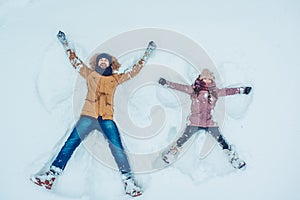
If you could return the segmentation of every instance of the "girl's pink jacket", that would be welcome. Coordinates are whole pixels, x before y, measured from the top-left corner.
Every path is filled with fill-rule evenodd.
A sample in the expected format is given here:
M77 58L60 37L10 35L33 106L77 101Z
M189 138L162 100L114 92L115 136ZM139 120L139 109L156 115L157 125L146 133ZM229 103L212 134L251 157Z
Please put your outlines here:
M194 89L189 85L185 85L167 81L166 83L167 87L184 92L190 95L191 101L192 99L191 108L191 113L189 117L190 125L189 123L190 126L207 127L212 127L217 126L216 122L214 121L212 116L217 100L217 98L211 95L211 102L209 103L208 99L209 93L208 95L208 91L200 91L199 95L197 97L194 93ZM216 88L216 90L218 97L220 97L230 95L240 94L241 91L240 88L221 88L223 89Z

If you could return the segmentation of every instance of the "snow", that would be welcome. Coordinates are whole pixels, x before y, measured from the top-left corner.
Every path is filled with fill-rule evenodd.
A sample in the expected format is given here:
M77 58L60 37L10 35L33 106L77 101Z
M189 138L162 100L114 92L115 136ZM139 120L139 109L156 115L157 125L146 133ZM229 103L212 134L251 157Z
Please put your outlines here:
M146 173L137 174L137 178L145 190L145 194L137 199L233 199L300 199L298 188L300 184L299 162L300 153L297 149L300 138L300 129L298 125L300 96L298 92L299 79L300 25L300 2L293 0L234 1L157 1L100 1L92 0L80 1L0 0L0 20L1 90L3 94L1 101L2 139L0 143L1 163L0 199L33 199L57 200L78 199L85 200L104 199L111 200L123 198L123 189L118 173L97 160L82 146L75 152L64 173L57 182L54 192L42 190L28 180L31 175L46 168L61 146L78 116L74 112L73 106L80 108L80 104L73 105L74 86L78 76L66 59L61 46L55 37L58 30L63 30L75 41L78 55L85 60L98 45L119 34L136 29L152 27L173 30L187 36L204 48L216 64L223 85L230 86L249 84L254 88L251 96L226 97L226 114L223 131L227 139L235 144L240 154L249 164L245 171L232 170L218 147L204 160L197 159L203 139L203 134L196 138L194 143L174 165ZM149 88L149 93L145 94L139 89L130 100L131 116L139 126L146 126L152 122L148 114L152 106L159 104L171 110L179 108L176 100L170 100L174 93L164 87ZM148 140L140 141L124 136L125 144L130 151L153 151L175 136L171 132L178 129L173 118L163 126L166 130L159 140L156 136ZM165 59L165 65L179 63L171 55L164 57L157 53L153 59ZM186 84L193 80L192 71L186 71L184 75ZM90 138L100 137L95 132ZM137 116L140 110L145 115Z

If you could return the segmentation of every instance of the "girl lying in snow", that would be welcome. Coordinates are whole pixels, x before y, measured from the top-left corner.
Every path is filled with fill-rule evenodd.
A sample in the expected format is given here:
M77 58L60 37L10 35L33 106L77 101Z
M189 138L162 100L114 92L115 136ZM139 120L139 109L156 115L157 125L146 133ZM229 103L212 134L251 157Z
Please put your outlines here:
M159 84L167 86L169 88L181 91L187 93L190 97L192 101L191 106L191 113L189 117L189 124L186 128L182 136L178 138L174 145L167 151L162 155L162 159L167 163L175 160L178 156L183 144L187 142L191 137L194 134L200 130L204 130L213 136L217 141L224 151L233 167L236 168L241 169L245 167L246 163L238 157L238 156L233 145L229 145L220 132L219 128L216 123L212 118L212 113L215 107L217 101L219 97L230 95L240 94L244 94L248 95L253 87L224 88L220 89L216 87L215 81L215 77L211 71L207 69L204 69L195 81L193 85L184 85L165 80L164 78L159 78Z

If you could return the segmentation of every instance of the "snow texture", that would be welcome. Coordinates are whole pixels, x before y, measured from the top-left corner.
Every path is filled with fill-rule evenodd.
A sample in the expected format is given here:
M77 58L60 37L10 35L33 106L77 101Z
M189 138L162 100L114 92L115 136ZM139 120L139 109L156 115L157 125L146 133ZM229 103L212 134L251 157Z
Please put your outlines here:
M3 95L1 99L1 133L3 138L0 143L1 163L0 199L11 200L23 199L66 200L118 200L124 198L123 187L118 172L107 167L93 158L81 145L73 155L64 173L57 181L53 191L46 191L29 182L29 177L36 172L46 170L68 135L78 116L73 111L73 100L74 86L78 76L67 60L61 46L55 36L58 30L63 30L74 40L78 55L83 59L87 58L90 52L103 42L120 33L139 28L152 27L174 30L187 36L203 47L214 61L225 86L251 85L254 89L250 96L237 96L227 97L225 125L222 132L229 141L235 144L241 156L248 164L246 171L233 170L218 147L214 148L211 154L203 160L198 159L200 148L204 139L204 133L200 132L192 145L175 164L157 171L135 175L145 191L143 196L136 198L145 200L162 199L215 199L248 200L268 199L277 200L286 199L295 200L300 199L299 189L300 181L300 153L298 149L300 138L300 130L298 126L300 97L298 93L299 79L300 25L300 2L295 0L220 1L168 1L114 1L92 0L80 1L0 0L0 20L1 90ZM145 126L151 122L148 108L159 103L169 110L172 117L178 106L167 88L149 86L149 94L138 90L129 101L131 119L139 126ZM177 126L168 122L165 126L167 134L149 141L138 141L122 135L126 147L131 151L153 151L161 145L166 145ZM156 54L153 59L161 59L174 65L174 58ZM192 71L186 71L186 83L190 84L195 77ZM127 62L120 59L122 65Z

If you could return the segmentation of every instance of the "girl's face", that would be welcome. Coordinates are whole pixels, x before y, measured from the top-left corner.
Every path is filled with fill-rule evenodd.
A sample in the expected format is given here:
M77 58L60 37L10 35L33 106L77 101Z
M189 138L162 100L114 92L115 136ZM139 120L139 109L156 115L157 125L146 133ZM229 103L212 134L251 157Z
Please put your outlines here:
M202 78L203 81L207 84L213 83L212 82L212 80L207 78Z
M213 82L211 79L207 78L202 78L201 75L202 74L200 74L197 79L198 81L202 81L206 83L207 84L209 84Z
M107 68L108 66L109 68L109 60L105 58L101 58L98 63L98 66L103 69Z

